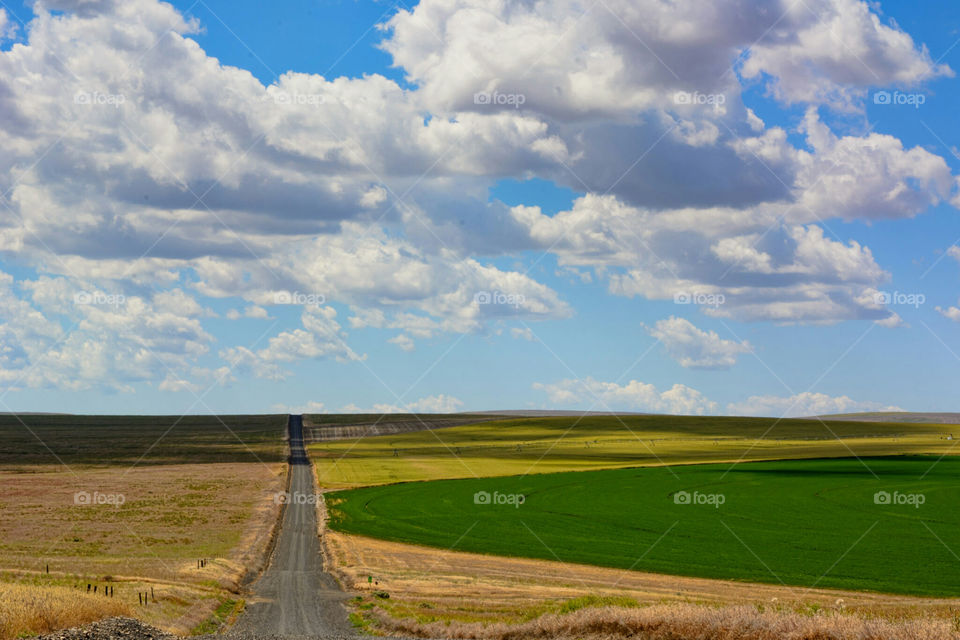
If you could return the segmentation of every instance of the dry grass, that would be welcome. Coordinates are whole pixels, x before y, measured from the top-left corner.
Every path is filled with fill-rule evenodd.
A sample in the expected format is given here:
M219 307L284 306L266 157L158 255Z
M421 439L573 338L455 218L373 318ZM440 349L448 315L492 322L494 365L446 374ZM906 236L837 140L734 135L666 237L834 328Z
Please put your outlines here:
M7 640L28 634L38 634L89 623L105 617L131 614L131 607L115 599L90 595L72 588L51 586L45 587L6 584L0 583L0 640Z
M285 416L126 416L0 415L0 589L10 597L56 605L55 593L66 593L78 603L74 609L86 612L83 622L116 613L108 608L113 605L142 621L175 633L185 633L204 620L263 565L280 509L273 498L286 484ZM11 607L0 596L0 614L9 636L37 631L10 613ZM84 608L87 584L105 586L108 582L116 591L112 603L94 599L99 608ZM46 614L52 628L72 625L77 621ZM139 605L138 594L149 590L154 594L148 605ZM109 500L75 501L76 493ZM208 560L202 569L196 565L200 558Z
M780 610L763 610L748 606L713 607L688 604L673 604L634 608L611 607L589 608L563 615L549 614L519 625L470 623L419 622L410 618L397 620L382 612L375 614L380 627L394 633L424 637L463 638L473 640L567 639L580 638L596 640L627 637L646 640L842 640L954 640L959 637L955 623L934 619L887 620L867 618L834 610L810 614Z
M42 468L42 472L0 471L0 538L5 542L0 570L44 570L48 564L53 575L123 576L192 583L235 585L245 566L253 561L248 549L265 543L262 535L277 519L273 496L283 489L285 477L284 464L234 463L149 465L128 470ZM75 493L123 496L123 505L75 503ZM197 558L211 559L205 571L197 571Z
M925 598L682 577L537 560L447 551L344 534L327 530L323 533L327 563L344 586L362 595L355 605L373 626L385 633L431 637L495 638L536 637L541 624L547 637L568 633L573 637L702 638L771 638L775 637L816 638L866 638L955 637L937 633L952 631L958 603L956 599ZM713 635L685 635L646 616L659 616L673 625L701 625ZM744 617L736 626L757 635L729 635L721 626ZM645 606L641 609L595 608L599 605L627 603ZM596 621L594 611L605 611L612 619ZM620 620L634 620L635 629L618 626ZM556 615L583 607L574 617ZM389 600L373 596L377 590L389 593ZM370 575L380 584L367 583Z
M323 535L327 564L346 588L362 594L377 590L387 591L391 597L376 604L401 616L414 611L422 620L431 618L483 622L502 620L520 622L557 609L564 603L577 598L628 598L642 604L688 603L765 606L773 602L792 608L831 608L842 598L846 612L889 618L926 615L950 620L960 603L957 599L912 597L875 593L820 589L676 576L549 561L459 552L386 541L326 530ZM369 585L366 577L372 576L381 584Z
M4 541L0 562L0 586L15 585L21 595L35 590L39 600L52 587L61 587L74 596L76 585L103 584L108 575L116 590L116 603L131 607L133 616L171 632L185 633L210 615L225 594L236 591L247 574L255 573L263 564L280 508L272 497L286 485L286 464L261 464L256 462L153 465L131 469L40 467L0 471L0 540ZM123 506L75 504L74 493L81 491L124 495ZM146 607L138 606L137 593L153 587L158 602ZM205 568L197 569L198 558L208 559ZM0 616L6 615L0 601Z

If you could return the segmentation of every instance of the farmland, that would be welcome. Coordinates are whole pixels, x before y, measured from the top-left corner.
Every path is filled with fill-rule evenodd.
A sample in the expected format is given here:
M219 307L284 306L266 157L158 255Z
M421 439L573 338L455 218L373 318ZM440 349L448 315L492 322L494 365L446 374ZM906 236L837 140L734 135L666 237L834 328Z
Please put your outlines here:
M283 437L287 416L149 417L35 415L22 416L2 415L0 419L0 582L0 609L6 610L26 592L37 602L72 603L55 617L76 622L121 610L171 630L188 632L228 599L247 573L261 564L278 508L271 497L284 486L286 453ZM9 620L4 635L46 630L40 627L10 628ZM151 591L151 604L139 606L138 593ZM98 597L86 596L87 584L100 587ZM113 588L113 599L101 596L106 585ZM65 589L73 594L66 600L58 595ZM207 560L201 569L196 565L199 559ZM40 615L37 624L52 617Z
M628 415L620 416L589 415L584 417L513 418L461 426L311 444L309 450L316 464L321 485L334 489L407 481L515 475L656 465L774 459L951 453L959 441L946 439L957 429L955 425L904 423L878 423L761 418Z
M332 527L343 532L444 548L690 576L921 595L959 596L958 561L949 549L960 549L960 518L954 497L960 485L960 462L956 458L913 457L788 461L743 464L732 467L724 464L616 470L398 484L331 494Z

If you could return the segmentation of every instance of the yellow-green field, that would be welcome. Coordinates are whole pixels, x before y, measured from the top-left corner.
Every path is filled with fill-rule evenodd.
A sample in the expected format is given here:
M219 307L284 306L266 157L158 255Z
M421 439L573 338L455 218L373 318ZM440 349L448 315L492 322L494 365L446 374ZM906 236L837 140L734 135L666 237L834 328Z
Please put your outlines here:
M634 415L511 419L409 433L318 443L309 446L322 487L345 488L406 481L498 476L640 466L712 462L912 454L937 454L960 453L955 447L958 441L947 438L958 428L954 425L906 423L878 423L761 418L657 416Z

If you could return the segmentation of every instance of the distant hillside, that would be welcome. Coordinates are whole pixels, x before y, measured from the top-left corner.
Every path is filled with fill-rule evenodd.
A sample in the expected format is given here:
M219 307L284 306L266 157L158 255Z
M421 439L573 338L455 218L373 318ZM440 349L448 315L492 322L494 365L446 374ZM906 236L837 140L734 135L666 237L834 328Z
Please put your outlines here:
M620 411L616 412L604 411L562 410L554 410L532 409L530 410L506 410L488 411L478 412L483 414L519 417L554 417L577 416L598 416L621 415L654 415L649 413Z
M822 415L817 417L824 420L835 420L869 422L914 423L953 424L960 424L960 413L912 412L864 412L860 413Z

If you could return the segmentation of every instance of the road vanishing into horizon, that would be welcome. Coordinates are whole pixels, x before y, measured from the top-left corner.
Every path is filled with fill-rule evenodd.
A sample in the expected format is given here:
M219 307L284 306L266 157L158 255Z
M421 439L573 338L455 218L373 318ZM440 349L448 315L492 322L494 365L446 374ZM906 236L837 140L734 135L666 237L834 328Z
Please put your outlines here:
M250 586L252 592L244 612L228 634L244 638L279 637L356 638L343 603L347 596L324 567L318 535L316 502L317 490L313 468L304 448L302 416L290 415L288 426L290 455L289 460L291 478L288 495L293 497L284 505L280 531L266 571Z

